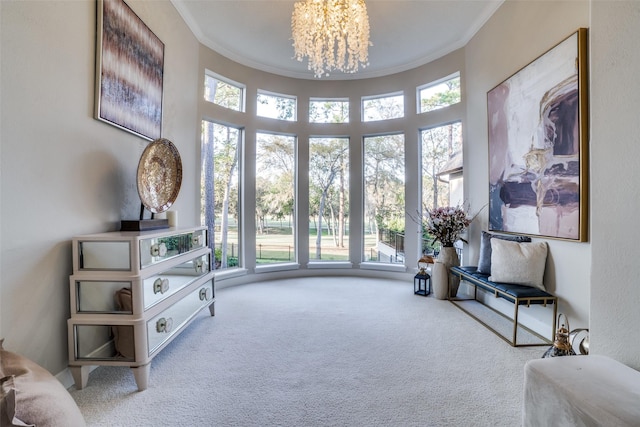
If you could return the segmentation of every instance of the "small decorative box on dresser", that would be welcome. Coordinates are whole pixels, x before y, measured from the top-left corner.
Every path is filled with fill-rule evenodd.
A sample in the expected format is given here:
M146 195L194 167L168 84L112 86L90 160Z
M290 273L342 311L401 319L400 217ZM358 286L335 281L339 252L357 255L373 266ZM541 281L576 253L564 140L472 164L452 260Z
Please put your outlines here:
M184 329L203 308L207 307L214 316L215 288L206 227L168 229L142 232L113 232L81 236L72 239L73 274L70 278L71 317L68 321L69 364L77 389L86 387L91 365L127 366L132 369L139 391L147 389L151 359Z

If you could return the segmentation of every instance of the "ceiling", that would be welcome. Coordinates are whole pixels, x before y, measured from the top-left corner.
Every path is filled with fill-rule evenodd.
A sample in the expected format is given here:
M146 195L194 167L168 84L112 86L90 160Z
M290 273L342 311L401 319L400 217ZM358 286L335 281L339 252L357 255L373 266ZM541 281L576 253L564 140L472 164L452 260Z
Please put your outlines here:
M366 0L370 24L370 38L373 45L369 49L369 66L354 75L335 71L328 77L322 79L343 80L382 76L414 68L434 60L464 46L505 0ZM231 60L250 67L289 77L314 79L313 71L307 70L307 61L295 61L291 38L291 15L295 1L281 0L170 0L201 43Z

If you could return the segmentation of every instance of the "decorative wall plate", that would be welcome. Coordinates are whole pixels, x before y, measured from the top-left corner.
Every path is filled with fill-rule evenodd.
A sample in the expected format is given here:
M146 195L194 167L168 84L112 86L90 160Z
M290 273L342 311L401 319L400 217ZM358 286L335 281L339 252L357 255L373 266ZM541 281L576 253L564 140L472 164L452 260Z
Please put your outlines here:
M175 202L181 186L182 174L181 158L177 149L172 142L163 138L150 142L143 152L139 161L137 172L137 188L142 204L153 213L160 213L166 211Z

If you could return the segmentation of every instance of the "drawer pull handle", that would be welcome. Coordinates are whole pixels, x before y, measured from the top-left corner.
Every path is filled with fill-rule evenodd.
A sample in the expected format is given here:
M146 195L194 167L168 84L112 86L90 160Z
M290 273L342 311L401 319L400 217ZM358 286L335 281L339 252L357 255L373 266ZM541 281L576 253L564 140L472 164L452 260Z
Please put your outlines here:
M201 301L207 301L210 299L209 290L211 289L207 288L201 288L199 292L199 297Z
M159 334L163 332L167 333L171 332L173 324L173 319L171 318L161 318L157 321L156 326L156 330Z
M195 247L201 246L202 242L202 235L200 234L195 234L197 235L192 235L192 242L193 246L197 246Z
M169 288L170 287L168 279L157 278L154 282L153 290L155 294L159 293L164 294Z
M161 243L159 244L155 244L151 246L150 251L151 255L155 257L156 256L164 257L167 253L167 248L165 243Z
M200 258L201 259L196 259L194 262L194 267L196 272L198 273L202 273L203 271L203 267L204 263L202 259Z

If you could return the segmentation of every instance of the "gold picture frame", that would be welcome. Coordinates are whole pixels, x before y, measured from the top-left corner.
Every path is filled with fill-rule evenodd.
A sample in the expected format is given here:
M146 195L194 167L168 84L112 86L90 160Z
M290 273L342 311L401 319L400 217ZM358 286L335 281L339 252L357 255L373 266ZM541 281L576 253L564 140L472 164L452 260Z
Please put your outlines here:
M587 241L588 224L588 116L587 29L581 28L487 93L489 164L489 230L581 242Z

